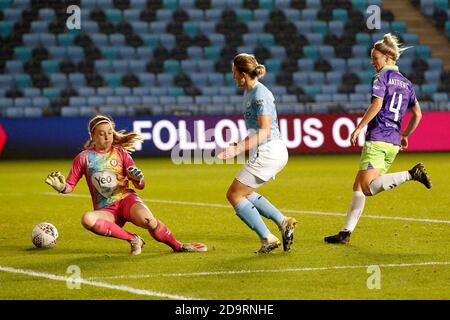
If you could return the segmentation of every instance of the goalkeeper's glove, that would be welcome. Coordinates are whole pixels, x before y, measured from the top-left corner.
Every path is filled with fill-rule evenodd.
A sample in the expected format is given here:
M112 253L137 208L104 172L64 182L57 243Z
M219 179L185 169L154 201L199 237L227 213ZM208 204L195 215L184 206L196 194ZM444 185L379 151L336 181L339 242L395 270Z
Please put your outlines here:
M130 166L132 167L128 167L127 172L128 170L129 177L140 184L142 184L142 183L144 179L144 175L142 171L136 167Z
M57 192L62 193L66 190L66 184L65 177L59 172L53 172L49 174L45 180L45 184L46 183L53 187Z

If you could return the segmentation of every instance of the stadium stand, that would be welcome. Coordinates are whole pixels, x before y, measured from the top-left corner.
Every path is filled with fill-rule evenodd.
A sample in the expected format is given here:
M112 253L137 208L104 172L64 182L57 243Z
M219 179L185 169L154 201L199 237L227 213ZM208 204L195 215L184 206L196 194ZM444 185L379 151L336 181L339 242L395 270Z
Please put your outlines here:
M444 30L449 40L450 40L450 6L448 0L411 0L412 4L417 7L420 8L421 12L433 22L438 29Z
M369 30L366 26L366 9L371 3L384 8L381 0L195 0L45 0L0 0L0 35L2 46L0 61L0 117L80 116L104 111L112 115L167 114L227 114L240 113L242 90L236 88L230 73L232 57L239 52L254 53L260 62L266 65L268 73L261 81L271 88L275 96L280 113L325 112L354 112L364 110L370 100L370 85L373 73L369 57L371 45L389 31L397 34L405 45L414 47L406 51L399 61L400 70L414 83L416 92L425 110L449 110L449 92L450 80L449 71L445 71L442 60L434 57L428 46L420 44L416 35L409 32L404 22L396 20L392 11L382 9L381 30ZM434 18L438 27L450 35L448 0L413 0L426 15ZM66 29L67 7L74 4L81 7L81 30Z

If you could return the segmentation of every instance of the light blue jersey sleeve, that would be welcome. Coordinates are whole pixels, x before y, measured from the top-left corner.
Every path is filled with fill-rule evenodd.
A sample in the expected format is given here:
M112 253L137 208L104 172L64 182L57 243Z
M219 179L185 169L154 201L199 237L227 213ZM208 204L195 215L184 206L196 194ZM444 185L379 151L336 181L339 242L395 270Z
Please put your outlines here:
M269 115L273 117L275 116L276 118L276 111L274 102L274 98L271 92L265 88L263 87L258 87L260 88L256 88L255 93L253 100L256 107L256 111L258 116L264 115Z
M272 120L271 127L271 138L267 141L269 141L275 138L280 138L280 134L279 130L277 113L273 95L263 84L259 83L251 90L247 91L244 97L244 104L246 108L244 114L244 118L246 122L248 129L253 131L257 131L260 129L258 119L259 116L271 116Z

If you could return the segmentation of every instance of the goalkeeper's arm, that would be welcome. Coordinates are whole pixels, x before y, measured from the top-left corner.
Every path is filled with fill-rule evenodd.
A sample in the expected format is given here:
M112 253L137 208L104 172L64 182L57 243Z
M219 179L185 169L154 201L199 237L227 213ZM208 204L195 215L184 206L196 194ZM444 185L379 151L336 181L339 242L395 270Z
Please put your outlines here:
M59 172L53 172L49 174L45 180L45 184L46 183L53 187L57 192L61 193L65 193L65 192L67 188L65 177Z
M142 171L136 167L135 166L131 166L127 168L128 177L130 178L133 184L136 188L141 190L142 189L145 187L144 175Z

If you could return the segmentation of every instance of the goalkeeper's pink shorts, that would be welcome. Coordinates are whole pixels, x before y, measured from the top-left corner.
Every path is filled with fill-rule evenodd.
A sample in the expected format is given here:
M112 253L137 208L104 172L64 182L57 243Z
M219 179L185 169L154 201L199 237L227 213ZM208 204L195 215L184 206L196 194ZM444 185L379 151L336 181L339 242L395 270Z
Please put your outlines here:
M130 221L131 207L137 202L142 204L146 206L136 193L131 193L121 200L117 201L109 206L101 209L100 210L109 212L113 214L115 219L115 223L121 227L128 221Z

